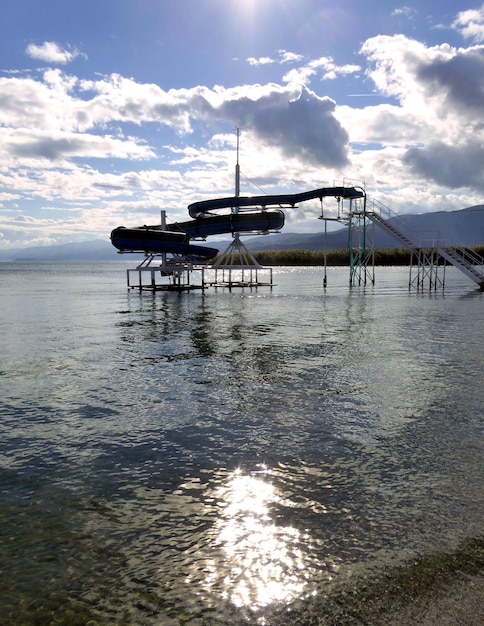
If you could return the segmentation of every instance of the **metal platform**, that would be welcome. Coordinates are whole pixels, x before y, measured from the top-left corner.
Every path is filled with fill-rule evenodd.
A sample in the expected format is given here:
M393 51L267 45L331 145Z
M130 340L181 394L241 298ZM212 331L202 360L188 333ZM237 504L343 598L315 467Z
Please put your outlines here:
M165 255L147 255L143 262L135 268L127 269L127 282L128 288L143 291L178 291L203 290L207 286L204 279L205 266L199 266L185 262L181 259L167 259Z
M271 287L273 284L273 274L272 267L263 267L248 250L242 242L238 234L235 234L233 240L224 252L215 262L212 266L207 266L206 271L207 275L206 284L215 287L226 287L230 289L236 287L252 287L267 286ZM265 280L259 277L260 274L265 274Z

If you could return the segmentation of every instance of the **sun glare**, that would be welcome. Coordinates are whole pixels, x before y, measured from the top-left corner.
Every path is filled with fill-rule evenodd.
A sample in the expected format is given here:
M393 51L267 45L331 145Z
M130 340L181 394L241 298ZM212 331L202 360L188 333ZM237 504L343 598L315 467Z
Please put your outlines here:
M261 1L263 0L237 0L236 4L238 12L244 15L253 17L256 12L261 11L261 8L266 8L270 0Z
M245 475L236 470L217 494L223 503L222 514L218 524L218 534L217 543L223 550L226 556L226 572L224 580L224 596L237 606L244 606L256 609L274 602L289 601L301 594L305 586L305 562L300 546L299 531L294 528L285 526L277 526L271 518L270 505L277 503L279 499L275 489L269 482L257 476Z

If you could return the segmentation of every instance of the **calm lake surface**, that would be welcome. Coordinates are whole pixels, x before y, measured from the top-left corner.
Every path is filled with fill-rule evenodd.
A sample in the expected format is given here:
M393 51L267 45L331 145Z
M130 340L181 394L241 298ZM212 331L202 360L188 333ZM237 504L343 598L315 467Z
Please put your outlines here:
M408 291L407 268L376 268L376 286L348 287L348 268L330 269L327 289L322 288L323 268L274 268L274 288L142 293L127 290L125 270L136 263L119 262L103 264L0 264L0 490L0 624L242 624L369 623L337 619L329 599L334 589L360 593L368 580L410 566L428 555L445 555L483 534L482 454L484 339L484 295L454 269L447 270L445 291Z

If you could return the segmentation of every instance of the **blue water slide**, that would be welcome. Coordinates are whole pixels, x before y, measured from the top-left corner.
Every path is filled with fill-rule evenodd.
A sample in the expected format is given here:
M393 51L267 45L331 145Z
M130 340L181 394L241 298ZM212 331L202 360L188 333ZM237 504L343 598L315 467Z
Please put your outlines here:
M196 257L206 260L213 258L217 255L219 249L203 246L195 245L190 243L189 237L186 233L178 232L173 232L149 227L127 228L122 226L115 229L111 232L111 242L120 252L142 252L150 254L168 253L192 257Z
M167 225L167 229L174 232L182 232L187 234L191 238L204 238L215 235L231 233L252 232L263 232L280 230L284 225L285 216L282 210L267 210L259 211L232 213L221 215L209 215L203 214L190 221Z
M119 251L126 252L167 253L194 256L206 259L212 258L218 253L217 249L192 244L189 239L200 238L222 234L246 232L263 232L279 230L283 227L285 215L281 210L269 210L219 215L203 215L188 221L168 225L163 231L159 225L128 228L122 226L113 230L111 234L111 242Z
M189 215L193 218L203 215L210 211L228 208L234 209L238 208L247 207L287 206L292 207L299 203L313 199L321 199L327 196L339 197L347 199L358 198L364 197L364 191L353 187L338 186L340 187L326 187L299 193L291 194L262 195L258 196L235 196L224 198L219 198L196 202L188 205L188 209Z

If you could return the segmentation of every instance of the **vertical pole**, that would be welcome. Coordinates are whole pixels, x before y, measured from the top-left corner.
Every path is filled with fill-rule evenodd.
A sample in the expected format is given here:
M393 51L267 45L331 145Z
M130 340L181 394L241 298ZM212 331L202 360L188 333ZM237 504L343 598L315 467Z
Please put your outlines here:
M324 220L325 225L324 236L324 270L323 287L326 288L327 284L327 220Z
M364 285L366 285L367 271L366 247L366 225L367 220L366 215L366 193L363 200L363 227L362 234L361 257L363 261L364 268ZM350 204L352 201L350 198Z
M235 177L235 196L239 198L240 192L240 175L239 156L240 134L240 130L238 127L236 128L237 136L236 156ZM237 232L233 234L235 242L239 242L239 233ZM235 213L239 213L239 207L235 207L231 210Z
M354 216L351 213L349 217L348 230L348 248L350 267L350 286L354 285L354 280L355 268L353 250L353 244L352 233ZM339 211L339 204L338 209Z
M409 282L408 286L410 290L411 287L412 281L412 266L413 262L414 250L412 246L410 257L409 277Z
M160 222L161 230L164 231L166 230L166 211L161 209L160 214ZM166 253L162 253L162 266L166 268Z
M235 176L235 196L239 198L240 192L240 177L239 154L240 131L240 129L236 127L237 137L236 159ZM236 207L236 212L238 211L238 207Z

